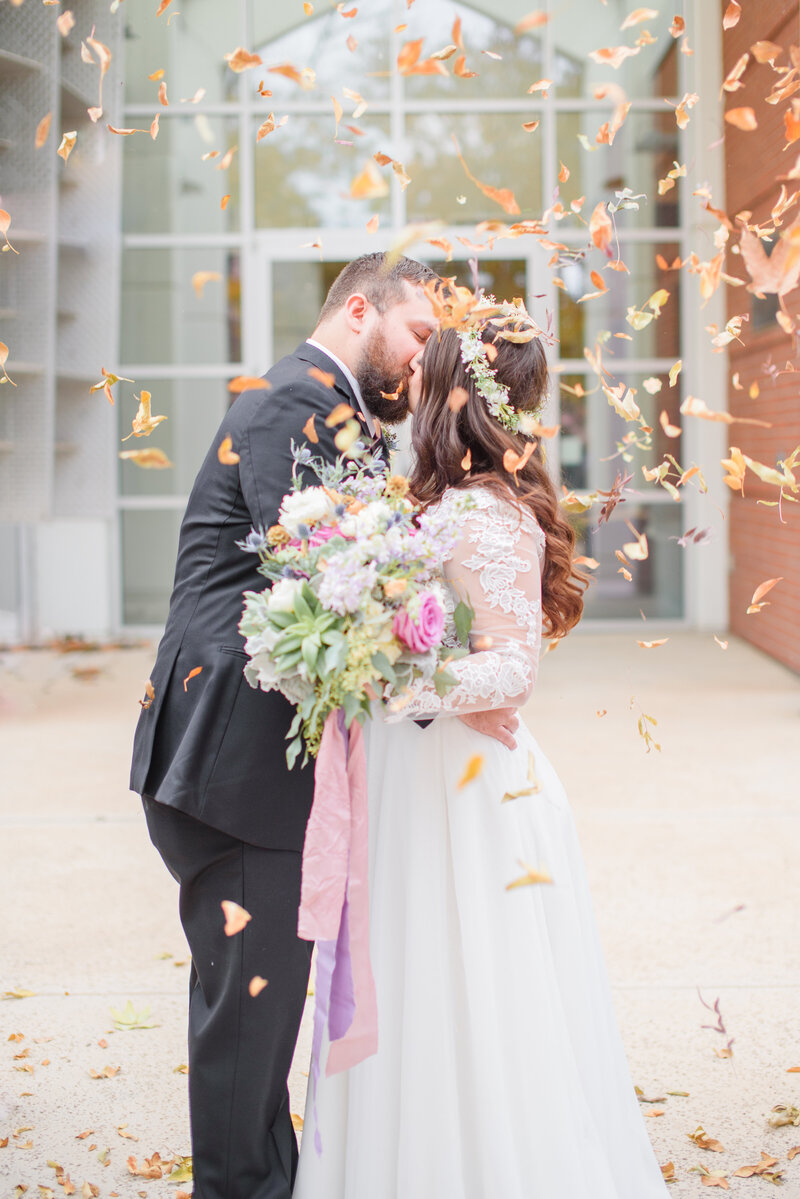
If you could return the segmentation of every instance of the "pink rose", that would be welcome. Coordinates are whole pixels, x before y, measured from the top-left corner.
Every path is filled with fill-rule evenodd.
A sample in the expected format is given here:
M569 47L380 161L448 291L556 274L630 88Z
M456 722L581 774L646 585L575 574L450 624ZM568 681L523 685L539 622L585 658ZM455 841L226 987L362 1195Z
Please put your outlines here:
M313 548L318 547L337 535L341 535L338 525L318 525L310 534L308 541L308 547ZM294 538L287 544L294 548L301 548L303 542L298 538Z
M444 614L438 599L432 592L425 592L418 596L418 615L414 619L405 607L396 613L393 624L393 633L414 652L421 653L440 643L444 629Z

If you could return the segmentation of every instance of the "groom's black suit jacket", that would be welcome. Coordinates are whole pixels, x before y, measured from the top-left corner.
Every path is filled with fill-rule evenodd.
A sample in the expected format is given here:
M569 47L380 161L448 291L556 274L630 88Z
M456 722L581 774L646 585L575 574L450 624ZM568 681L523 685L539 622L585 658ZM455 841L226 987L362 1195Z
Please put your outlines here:
M313 767L286 769L285 737L295 709L278 693L252 689L242 675L246 659L238 628L245 590L262 590L267 583L257 571L258 557L235 546L254 526L266 529L277 521L280 500L291 487L291 439L305 444L304 425L313 414L319 443L309 445L315 455L334 461L336 428L326 429L325 417L343 400L359 408L345 376L327 355L306 343L280 361L265 375L270 389L245 391L228 410L194 484L181 527L174 586L166 626L151 677L155 698L141 713L134 741L131 788L252 844L273 849L301 850L313 793ZM226 435L241 458L237 465L222 465L217 450ZM308 375L312 366L334 375L331 389ZM202 673L188 677L199 666Z

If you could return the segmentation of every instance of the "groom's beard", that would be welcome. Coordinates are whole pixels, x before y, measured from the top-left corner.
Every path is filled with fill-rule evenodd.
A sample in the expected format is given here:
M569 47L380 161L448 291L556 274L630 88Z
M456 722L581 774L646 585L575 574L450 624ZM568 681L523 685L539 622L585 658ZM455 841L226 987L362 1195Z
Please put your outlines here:
M382 424L391 425L401 424L409 414L408 393L408 383L411 372L407 364L400 371L389 362L385 340L380 330L375 330L354 373L359 385L364 403L369 412ZM399 397L388 399L384 396L394 396L402 386Z

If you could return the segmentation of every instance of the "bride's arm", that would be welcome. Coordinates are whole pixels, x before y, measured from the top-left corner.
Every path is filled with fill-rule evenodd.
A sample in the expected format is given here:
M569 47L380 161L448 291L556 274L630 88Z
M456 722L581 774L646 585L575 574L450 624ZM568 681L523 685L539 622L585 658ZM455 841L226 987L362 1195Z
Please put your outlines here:
M390 701L386 714L387 721L444 715L457 716L499 708L523 706L534 688L541 638L541 591L540 554L545 539L531 518L523 517L515 506L483 491L476 507L460 517L461 537L444 571L448 584L475 609L468 656L452 661L446 669L458 679L458 684L440 698L431 680L417 680L408 690Z

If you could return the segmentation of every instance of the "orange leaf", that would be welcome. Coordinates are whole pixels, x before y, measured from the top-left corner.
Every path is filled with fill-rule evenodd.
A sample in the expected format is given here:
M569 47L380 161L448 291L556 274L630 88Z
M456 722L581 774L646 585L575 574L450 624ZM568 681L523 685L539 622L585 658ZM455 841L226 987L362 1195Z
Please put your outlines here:
M223 211L226 209L230 199L230 194L227 194L222 197L220 202L220 206Z
M313 413L308 419L303 427L303 435L315 445L320 441L315 429L315 416Z
M71 131L62 135L62 139L58 149L57 153L66 163L76 143L77 135L77 131Z
M550 20L550 15L543 11L537 10L530 13L519 21L514 28L514 32L518 35L529 30L542 27Z
M183 681L184 692L188 692L187 684L192 678L196 677L202 672L203 668L202 666L197 666L199 667L192 668L189 673Z
M159 17L166 9L173 0L161 0L158 8L156 12L156 17Z
M380 218L378 214L374 214L367 222L366 229L369 234L374 234L378 230Z
M380 198L389 194L389 184L379 171L373 161L369 159L365 163L361 172L351 180L349 195L354 199L371 199Z
M167 96L167 86L166 81L162 81L159 86L158 95L158 99L162 106L169 106L169 102Z
M62 37L66 37L74 26L76 22L74 15L71 11L67 10L57 18L56 23L58 30Z
M667 643L669 638L650 641L637 640L637 645L643 648L648 649L659 647ZM651 1111L644 1114L651 1115L664 1115L663 1111Z
M467 69L466 66L466 55L461 55L455 60L453 71L455 77L462 78L472 78L477 77L478 73Z
M640 52L641 46L634 48L625 45L611 48L603 48L589 52L589 57L600 65L608 65L617 70L624 60L629 57L634 56Z
M527 122L522 124L523 130L527 132L532 132L536 130L539 126L541 122L538 120Z
M573 558L573 565L577 566L581 565L586 567L586 569L593 570L597 569L599 565L598 561L591 557L580 555Z
M309 376L319 382L324 386L329 389L333 387L335 383L335 375L331 372L327 372L315 366L311 366L307 372ZM347 415L352 415L353 410L349 406L345 405L348 409Z
M600 201L596 206L590 218L589 227L590 235L595 246L599 249L608 254L613 231L613 227L604 202Z
M723 29L727 30L735 26L738 22L741 16L741 4L736 0L730 0L723 17Z
M244 929L247 924L252 918L249 912L237 903L230 900L222 900L221 905L225 918L224 932L226 936L232 936L237 934Z
M461 461L461 467L465 472L469 472L471 468L471 451L468 447L466 454Z
M248 990L251 997L256 997L268 984L268 980L256 974L250 981L248 986Z
M793 107L785 111L784 118L787 144L791 144L800 138L800 115L797 110L797 104L793 101Z
M354 416L354 411L349 404L343 402L336 405L326 418L325 423L326 427L330 428L343 422Z
M52 112L48 112L37 125L34 144L36 149L41 148L46 143L50 130L52 118Z
M258 65L262 65L262 60L259 55L250 53L240 46L233 51L224 55L224 59L228 64L229 68L236 73L241 73Z
M133 128L118 128L113 126L109 123L106 128L113 134L121 136L129 136L138 133L147 133L147 129Z
M226 436L221 442L218 448L217 454L219 462L224 465L234 465L240 462L240 455L234 452L232 446L232 437Z
M783 576L774 578L761 583L754 592L751 601L752 605L758 604L767 593L778 583L783 580Z
M671 438L675 438L681 435L682 430L679 426L675 426L670 423L668 414L666 410L662 410L659 418L659 422L666 436Z
M192 285L199 300L202 299L206 284L213 281L221 281L222 275L217 271L200 270L195 272L192 276Z
M566 182L569 178L570 172L567 166L561 161L558 177L560 183Z
M506 450L503 457L503 466L506 471L514 475L515 484L519 485L518 480L518 472L523 469L530 458L536 446L536 442L529 442L521 455L517 454L514 450L510 449Z
M488 198L496 202L509 214L517 214L521 211L513 193L508 189L498 189L482 183L471 173L461 153L457 140L453 134L453 139L458 157L467 176Z
M227 390L232 393L239 394L247 390L267 390L272 386L266 379L259 377L242 375L234 378L228 383Z
M750 131L755 130L758 126L754 111L751 107L741 107L728 110L723 116L726 122L743 131Z
M654 20L659 16L658 11L650 8L638 8L626 16L620 28L621 31L647 20Z

